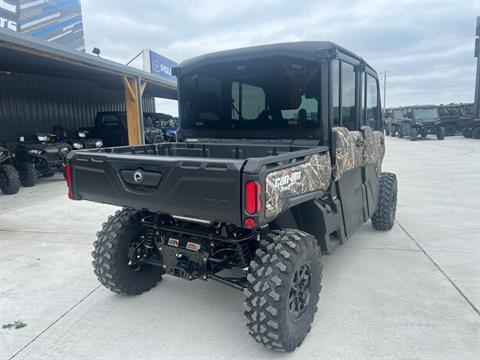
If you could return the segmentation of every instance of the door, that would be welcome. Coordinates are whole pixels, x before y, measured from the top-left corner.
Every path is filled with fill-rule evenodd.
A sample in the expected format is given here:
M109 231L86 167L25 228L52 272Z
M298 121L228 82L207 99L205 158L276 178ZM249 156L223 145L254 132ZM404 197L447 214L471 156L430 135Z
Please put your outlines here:
M359 128L358 113L361 99L360 90L360 73L355 72L355 66L342 60L333 60L331 65L333 122L332 135L333 153L335 160L335 177L338 195L341 201L346 237L350 236L359 226L365 222L366 215L365 211L366 205L366 199L363 170L363 152L364 140Z

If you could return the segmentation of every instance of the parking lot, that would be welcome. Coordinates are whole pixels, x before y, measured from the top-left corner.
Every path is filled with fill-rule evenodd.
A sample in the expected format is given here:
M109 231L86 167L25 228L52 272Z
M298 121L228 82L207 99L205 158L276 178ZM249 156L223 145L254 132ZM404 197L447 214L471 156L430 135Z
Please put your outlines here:
M292 354L281 354L268 351L251 339L246 330L242 307L243 297L240 292L213 282L193 282L167 277L154 289L139 297L121 297L100 286L92 271L90 253L95 235L101 224L116 209L111 206L67 200L64 178L41 179L35 188L22 188L17 195L0 197L0 324L21 320L28 325L20 329L0 329L0 359L213 359L256 359L278 358L301 359L480 359L480 159L480 141L456 136L441 141L430 139L415 141L388 137L384 170L397 173L399 184L397 223L391 232L375 232L368 222L342 247L332 255L324 257L324 276L319 308L311 331L301 347Z

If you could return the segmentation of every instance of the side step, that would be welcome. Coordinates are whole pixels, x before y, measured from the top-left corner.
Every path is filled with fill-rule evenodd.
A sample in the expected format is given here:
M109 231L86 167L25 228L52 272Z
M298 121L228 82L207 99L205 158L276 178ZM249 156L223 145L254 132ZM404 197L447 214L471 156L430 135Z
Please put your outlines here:
M302 221L304 229L303 230L313 235L319 240L319 244L321 248L322 254L330 254L346 241L342 217L341 204L339 199L333 199L333 206L326 204L319 199L315 200L301 205Z

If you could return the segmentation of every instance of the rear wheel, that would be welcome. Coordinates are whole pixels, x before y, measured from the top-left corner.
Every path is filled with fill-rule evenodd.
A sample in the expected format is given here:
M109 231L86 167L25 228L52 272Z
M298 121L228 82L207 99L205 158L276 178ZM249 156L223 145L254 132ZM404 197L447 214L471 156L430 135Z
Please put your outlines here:
M47 172L42 174L42 177L48 178L49 177L53 177L55 174L55 172L51 171L53 172Z
M472 138L472 129L468 128L464 128L463 132L462 132L464 137L467 138Z
M422 138L426 138L428 134L427 130L426 129L422 129L421 132L421 136Z
M476 127L478 128L473 129L472 133L472 137L476 139L480 139L480 127Z
M114 216L110 216L107 222L102 225L102 230L97 233L97 239L94 243L94 249L92 253L94 271L101 284L112 291L124 295L137 295L149 290L159 282L163 273L162 267L135 262L135 256L136 252L143 244L145 240L144 234L145 230L140 221L143 213L130 209L125 209L116 212Z
M415 128L411 128L410 133L410 140L415 141L417 139L418 135L418 130Z
M320 261L320 249L315 238L311 235L298 230L286 229L271 231L265 235L256 254L249 267L248 285L244 292L246 296L244 306L249 332L256 341L271 349L289 352L300 346L310 329L316 311L321 287L322 265Z
M439 140L443 140L445 138L446 132L445 128L443 127L439 127L437 130L437 139Z
M26 161L24 161L20 163L19 168L19 173L20 177L21 185L25 187L31 187L35 185L37 181L37 176L35 167L34 163Z
M393 227L395 220L397 200L397 192L398 188L396 175L392 173L381 173L379 180L379 190L377 208L372 218L372 225L374 229L385 231L389 230Z
M448 127L447 125L445 129L446 133L446 136L454 136L456 134L456 130L454 126L450 125L448 125Z
M20 186L20 180L19 175L15 167L9 164L4 165L0 166L0 188L3 193L7 195L10 195L18 193Z

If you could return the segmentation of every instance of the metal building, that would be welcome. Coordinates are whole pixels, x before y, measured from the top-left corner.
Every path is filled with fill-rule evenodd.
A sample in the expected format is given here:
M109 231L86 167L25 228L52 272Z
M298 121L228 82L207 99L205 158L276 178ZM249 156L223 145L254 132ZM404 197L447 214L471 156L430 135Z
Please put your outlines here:
M154 97L173 99L177 97L176 86L156 76L140 70L95 56L82 53L10 30L0 29L0 142L15 141L21 135L50 130L54 124L58 124L69 130L73 130L81 126L92 126L96 111L126 111L130 145L143 143L142 113L154 111Z

